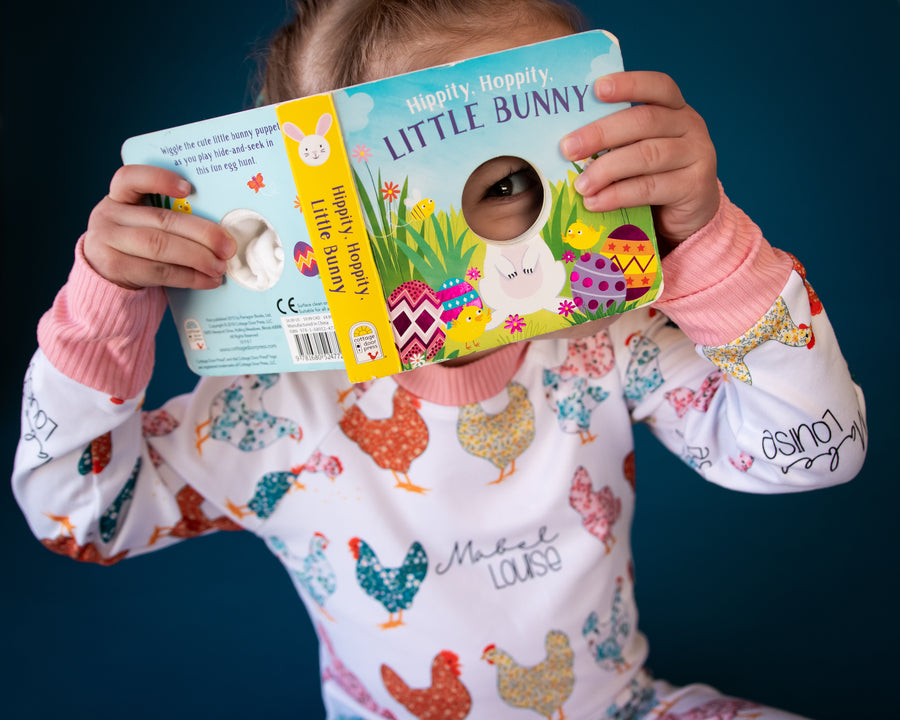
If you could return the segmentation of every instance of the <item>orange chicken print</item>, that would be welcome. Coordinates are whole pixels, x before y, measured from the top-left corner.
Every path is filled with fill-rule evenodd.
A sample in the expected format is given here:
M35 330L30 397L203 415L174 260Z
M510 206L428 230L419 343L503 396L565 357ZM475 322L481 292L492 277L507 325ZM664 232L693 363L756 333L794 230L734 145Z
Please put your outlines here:
M369 419L357 405L350 407L339 422L340 428L349 439L355 442L380 467L391 471L396 481L396 487L417 493L425 493L428 489L411 482L408 473L412 461L421 455L428 445L429 435L427 426L417 410L422 404L412 393L398 387L393 396L393 414L389 418Z

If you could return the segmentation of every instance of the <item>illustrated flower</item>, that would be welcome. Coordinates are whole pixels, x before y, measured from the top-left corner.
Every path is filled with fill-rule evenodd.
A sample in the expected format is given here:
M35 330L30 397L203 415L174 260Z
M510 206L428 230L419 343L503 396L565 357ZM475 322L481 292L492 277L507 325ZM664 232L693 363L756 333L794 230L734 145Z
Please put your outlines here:
M504 327L509 330L511 334L520 333L524 330L526 323L525 319L516 313L515 315L508 316L504 322Z
M565 317L567 317L576 311L576 307L574 303L568 299L561 302L557 313Z
M400 193L400 188L396 183L389 181L385 181L383 188L381 190L382 197L389 202L392 202L398 198Z
M564 263L572 263L575 259L575 255L571 251L567 251L563 254L562 259Z
M302 207L299 195L295 195L295 198L293 204L294 208L298 208L302 211Z
M472 267L467 271L466 275L468 280L473 281L477 280L481 278L481 273L478 267Z
M367 162L373 156L373 152L366 146L358 143L351 154L355 158L357 162Z
M409 361L412 368L416 368L424 366L426 361L423 352L417 352L410 356Z

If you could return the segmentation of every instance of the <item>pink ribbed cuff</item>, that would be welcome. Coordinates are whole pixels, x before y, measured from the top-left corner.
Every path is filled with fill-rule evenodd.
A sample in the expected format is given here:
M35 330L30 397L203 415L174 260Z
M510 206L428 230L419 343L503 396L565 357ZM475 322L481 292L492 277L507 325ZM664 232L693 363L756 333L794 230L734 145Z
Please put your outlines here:
M782 291L794 264L789 256L768 244L757 225L726 197L720 187L720 204L717 213L710 222L678 246L663 259L664 291L655 306L668 315L696 343L706 345L722 345L742 335L766 313Z
M135 291L125 289L107 281L95 272L84 257L81 238L76 246L75 261L66 285L59 291L50 310L42 317L38 325L38 340L42 351L54 366L64 374L80 383L122 399L136 397L150 381L154 360L155 336L166 307L165 295L160 288Z

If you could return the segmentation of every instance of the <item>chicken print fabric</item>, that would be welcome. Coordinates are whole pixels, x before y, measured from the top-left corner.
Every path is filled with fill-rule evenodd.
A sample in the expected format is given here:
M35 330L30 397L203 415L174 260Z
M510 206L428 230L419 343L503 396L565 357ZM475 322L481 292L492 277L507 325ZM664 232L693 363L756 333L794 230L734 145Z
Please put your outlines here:
M811 349L816 341L811 328L803 323L798 325L794 323L783 298L779 297L773 306L756 325L738 338L724 346L703 348L704 355L728 374L749 385L752 381L750 370L745 362L746 356L754 349L771 340L793 348L805 347Z
M497 669L497 690L502 700L512 707L531 710L545 718L566 717L563 707L573 690L575 679L573 670L574 654L566 634L557 630L547 632L544 645L546 656L543 660L532 666L523 665L506 652L493 644L485 647L482 658Z
M352 406L340 421L340 427L347 437L357 443L360 449L372 458L378 467L389 470L395 479L397 488L424 494L428 489L412 482L408 474L413 461L423 453L428 445L429 438L428 427L417 411L419 401L409 392L398 387L393 398L393 414L387 419L369 419L357 404Z
M288 418L279 417L268 412L263 405L263 395L279 381L280 374L267 374L255 376L243 376L217 394L210 405L208 419L196 425L196 450L202 455L204 443L210 439L228 443L245 452L260 450L283 437L288 436L296 440L301 440L302 431L296 423Z
M284 541L274 536L268 539L269 548L285 563L296 586L306 593L313 601L326 618L333 620L324 607L328 599L336 590L336 577L334 569L326 553L329 543L326 535L316 532L310 540L307 554L301 558L296 557Z
M578 341L544 340L505 348L516 360L490 388L447 406L400 375L350 387L343 371L202 379L196 391L147 414L137 398L120 404L70 380L37 357L28 400L58 426L52 436L23 441L14 487L31 525L47 548L80 560L108 564L217 530L244 529L260 537L284 568L312 619L321 642L320 668L327 719L566 718L572 720L704 717L699 712L732 712L734 718L787 719L766 708L713 703L727 700L719 693L667 687L644 671L648 650L634 598L630 531L635 511L636 469L648 472L635 455L631 423L642 423L671 451L702 471L704 479L730 488L761 493L830 485L844 481L862 461L867 434L857 393L838 365L820 362L822 354L836 351L825 313L809 316L807 287L796 273L780 293L803 339L814 330L814 346L767 342L747 354L753 385L732 378L662 313L645 309L627 313L598 335ZM815 454L839 447L839 467L776 455L780 447L762 440L804 424L833 430ZM795 357L809 363L788 374Z
M468 716L472 706L472 698L461 678L461 672L458 654L448 650L443 650L434 657L431 667L431 683L429 687L419 688L411 688L402 677L386 664L381 664L381 672L384 685L390 695L418 720L462 720Z
M569 502L572 508L576 510L580 516L585 529L603 543L605 553L609 554L616 541L612 528L622 512L622 500L614 495L610 486L605 486L599 490L594 491L590 476L584 466L579 466L573 476L569 496Z
M409 609L425 578L428 566L428 558L422 545L418 542L413 542L401 564L394 568L384 566L372 548L364 541L358 538L352 538L349 543L351 551L356 562L356 580L365 593L382 605L389 615L388 620L378 626L383 629L395 628L403 624L403 611Z
M516 460L531 444L535 436L535 412L527 391L521 384L513 382L507 388L509 402L503 410L490 414L478 403L460 407L457 425L457 437L464 451L488 461L500 470L500 476L490 483L497 484L514 475Z
M623 589L624 581L622 577L617 577L612 607L608 619L601 623L598 611L593 611L586 619L582 628L582 634L595 661L606 670L613 671L619 674L626 672L631 666L624 656L623 647L631 632L631 624L628 609L623 600Z

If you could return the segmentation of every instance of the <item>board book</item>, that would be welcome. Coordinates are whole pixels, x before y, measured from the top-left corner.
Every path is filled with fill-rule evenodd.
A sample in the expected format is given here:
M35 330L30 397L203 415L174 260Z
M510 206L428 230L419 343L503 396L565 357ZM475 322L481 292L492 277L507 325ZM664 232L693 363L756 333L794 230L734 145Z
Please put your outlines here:
M177 171L193 183L193 193L186 198L154 197L154 204L218 221L237 239L238 250L220 287L210 290L165 290L189 367L201 376L345 368L352 382L379 377L542 334L648 304L663 287L656 240L648 206L604 213L587 212L572 183L592 159L571 163L560 154L559 141L566 133L628 105L600 103L593 94L593 80L623 67L618 42L605 31L592 31L131 138L122 147L123 162L156 165ZM532 197L524 227L508 238L491 224L475 223L482 208L494 209Z

